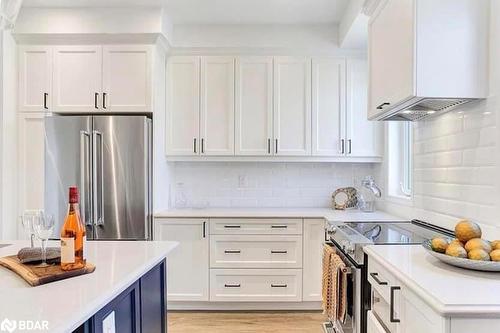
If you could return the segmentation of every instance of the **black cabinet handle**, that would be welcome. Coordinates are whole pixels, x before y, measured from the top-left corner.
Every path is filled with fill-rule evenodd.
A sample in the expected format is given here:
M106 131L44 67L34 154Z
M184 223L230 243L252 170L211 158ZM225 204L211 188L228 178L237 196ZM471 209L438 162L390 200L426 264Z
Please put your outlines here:
M287 288L287 284L271 284L271 287L274 288Z
M341 139L341 154L344 154L345 152L345 140L343 139Z
M378 273L370 273L370 276L380 285L386 285L389 283L380 280L378 277Z
M44 93L43 101L43 105L44 109L48 110L46 109L48 109L47 103L48 93Z
M239 225L225 225L224 228L228 229L232 229L241 228L241 226Z
M102 105L103 109L106 109L106 99L107 93L103 93L103 97L101 98L103 98Z
M202 138L201 141L201 153L204 153L204 138Z
M271 254L287 254L287 251L285 250L271 250Z
M384 106L387 106L391 104L392 103L385 102L376 107L376 109L380 109L379 110L383 109Z
M352 141L350 138L348 141L348 154L351 154L352 152Z
M204 221L203 224L202 228L202 232L203 238L206 238L206 221Z
M395 318L394 311L395 296L394 294L396 290L400 290L401 288L398 286L391 286L390 291L390 322L395 323L399 323L400 321L400 319Z
M279 153L278 152L278 140L276 137L275 142L275 154Z
M268 138L268 143L267 147L268 151L268 154L271 154L271 140L272 139Z
M195 137L193 140L193 151L196 155L197 151L197 140Z
M271 225L271 228L274 229L287 229L287 225Z
M94 96L94 101L95 109L98 109L98 95L100 95L96 92Z
M224 287L227 288L237 288L241 287L241 284L225 284Z
M225 250L224 253L227 254L239 254L242 252L239 250Z

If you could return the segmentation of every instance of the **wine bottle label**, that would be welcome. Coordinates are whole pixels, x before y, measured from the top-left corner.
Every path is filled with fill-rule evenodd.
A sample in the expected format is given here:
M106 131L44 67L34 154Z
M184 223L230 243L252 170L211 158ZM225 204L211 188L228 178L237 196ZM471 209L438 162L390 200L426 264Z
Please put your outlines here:
M61 238L61 263L74 263L75 261L75 239L73 238Z
M83 245L82 243L83 249L83 260L86 260L87 256L87 238L85 235L83 238Z

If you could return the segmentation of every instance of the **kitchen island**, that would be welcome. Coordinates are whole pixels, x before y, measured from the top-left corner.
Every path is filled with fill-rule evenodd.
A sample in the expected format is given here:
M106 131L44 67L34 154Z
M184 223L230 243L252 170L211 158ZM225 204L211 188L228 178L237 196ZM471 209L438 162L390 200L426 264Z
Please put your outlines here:
M390 332L395 331L407 333L433 332L456 333L496 331L500 324L500 273L472 271L448 265L431 256L421 245L377 245L364 247L364 251L368 256L368 279L376 294L372 302L372 312L381 309L387 309L370 318L379 318L383 319L390 314L388 309L392 309L391 317L396 320L387 321L390 328ZM377 322L372 322L372 328L377 327ZM370 333L378 330L369 328Z
M137 331L152 332L165 327L166 310L165 305L165 262L169 252L177 246L177 242L141 241L95 241L87 243L87 260L97 266L93 273L34 287L29 286L24 280L6 268L0 267L0 323L7 320L6 327L29 325L36 328L29 332L108 332L107 328L111 326L110 332L128 332L130 327ZM19 249L29 245L24 241L5 241L9 246L0 247L0 257L16 254ZM58 242L49 243L49 246L57 246Z

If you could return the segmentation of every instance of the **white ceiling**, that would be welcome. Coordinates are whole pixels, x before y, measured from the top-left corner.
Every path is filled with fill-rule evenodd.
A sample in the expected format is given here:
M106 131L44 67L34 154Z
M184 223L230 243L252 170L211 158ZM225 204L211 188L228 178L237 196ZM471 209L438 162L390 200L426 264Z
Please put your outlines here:
M339 21L343 14L349 0L167 0L167 9L174 23L183 24L316 24L335 23Z
M170 17L177 24L325 24L338 23L347 7L349 0L24 0L23 6L34 7L110 7L151 6L166 6Z
M52 8L63 7L128 7L135 6L158 7L163 6L166 2L166 0L23 0L23 6L28 7L48 7Z

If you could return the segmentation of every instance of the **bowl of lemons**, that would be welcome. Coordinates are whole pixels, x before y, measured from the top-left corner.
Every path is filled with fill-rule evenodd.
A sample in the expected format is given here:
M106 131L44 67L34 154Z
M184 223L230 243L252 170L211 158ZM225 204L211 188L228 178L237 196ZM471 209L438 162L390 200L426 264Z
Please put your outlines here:
M451 265L467 269L481 271L491 271L500 272L500 240L489 241L481 238L482 234L481 228L475 223L468 220L460 220L455 227L455 239L441 237L437 237L426 241L421 245L433 256L441 261Z

